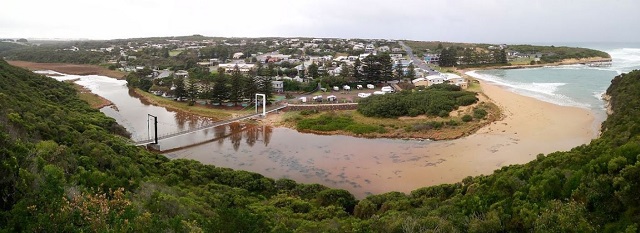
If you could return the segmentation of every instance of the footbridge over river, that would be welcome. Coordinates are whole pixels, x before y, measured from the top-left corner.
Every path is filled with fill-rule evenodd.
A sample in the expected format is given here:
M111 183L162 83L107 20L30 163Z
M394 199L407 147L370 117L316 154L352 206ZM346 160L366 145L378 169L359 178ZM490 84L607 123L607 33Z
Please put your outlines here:
M281 110L287 107L287 105L281 105L269 109L265 109L261 112L256 113L242 116L231 119L216 122L195 128L190 129L159 136L156 135L153 139L144 140L140 141L136 141L133 143L137 146L142 146L152 144L158 144L158 141L173 138L192 133L225 125L235 122L247 119L258 117L265 117L267 113L269 113ZM157 133L157 127L155 131ZM156 119L157 123L157 117Z

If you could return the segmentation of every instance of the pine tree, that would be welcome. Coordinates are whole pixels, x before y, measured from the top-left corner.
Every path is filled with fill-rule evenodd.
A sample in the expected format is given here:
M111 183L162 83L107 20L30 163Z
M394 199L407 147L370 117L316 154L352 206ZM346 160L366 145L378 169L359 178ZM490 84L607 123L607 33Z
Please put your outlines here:
M260 77L260 79L258 81L258 93L266 95L267 103L270 104L273 97L273 86L272 82L271 77Z
M258 87L257 80L260 80L261 76L254 77L250 76L244 76L243 79L244 93L243 91L244 97L244 98L249 99L250 101L254 101L255 95L258 91Z
M189 105L193 105L194 104L198 94L198 80L192 77L186 79L186 92L189 99Z
M339 67L341 67L340 74L338 74L342 77L348 78L352 77L352 74L351 67L345 63L344 63Z
M364 80L365 79L369 81L378 81L380 80L381 72L381 67L379 62L376 56L374 55L368 55L363 61L362 68Z
M185 87L184 78L174 78L173 83L173 84L175 88L174 93L175 97L179 99L187 96L186 88Z
M353 77L357 80L361 80L363 76L362 73L362 64L360 60L361 59L356 59L355 63L354 61L353 73Z
M237 64L232 72L230 83L229 96L229 101L235 104L236 106L238 102L239 102L241 97L243 96L242 83L243 76L240 72L239 67L238 68Z
M225 101L228 97L227 79L225 74L224 71L223 72L219 72L217 76L214 81L214 84L212 96L212 102L219 103L220 105L224 99Z
M388 53L385 53L381 54L376 56L376 57L379 64L380 71L380 75L379 80L384 82L391 81L393 78L393 67L392 63L391 58Z
M414 69L415 69L414 65L412 63L408 65L407 70L406 77L410 79L411 79L415 78L416 74Z

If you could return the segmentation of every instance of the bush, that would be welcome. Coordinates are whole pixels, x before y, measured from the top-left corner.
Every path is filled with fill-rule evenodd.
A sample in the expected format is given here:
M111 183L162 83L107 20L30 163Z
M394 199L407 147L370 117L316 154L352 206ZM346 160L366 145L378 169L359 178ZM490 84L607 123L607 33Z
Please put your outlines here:
M419 115L423 113L422 112L416 108L411 108L410 110L409 108L408 114L409 116L414 117Z
M449 112L445 110L441 110L438 114L438 116L444 118L449 117Z
M467 122L472 121L473 117L467 114L463 116L462 119L463 122Z
M473 111L473 117L477 119L482 119L487 115L487 111L485 109L479 108L475 108Z
M444 110L447 114L460 106L465 106L477 102L476 94L472 92L462 91L457 91L447 90L452 85L444 85L431 88L421 92L414 92L404 91L399 93L384 95L377 95L366 98L359 101L358 112L369 117L374 117L395 118L401 116L416 116L420 114L427 114L433 116L439 116Z

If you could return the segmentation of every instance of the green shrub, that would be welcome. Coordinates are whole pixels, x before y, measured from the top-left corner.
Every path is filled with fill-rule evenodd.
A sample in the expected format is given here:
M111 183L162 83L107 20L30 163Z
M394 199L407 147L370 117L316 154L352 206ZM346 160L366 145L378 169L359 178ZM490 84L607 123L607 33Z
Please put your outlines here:
M477 119L482 119L487 115L487 111L485 109L479 108L475 108L473 111L473 117Z
M472 116L471 116L467 114L463 116L462 119L463 122L468 122L472 120L473 119Z
M441 110L438 114L439 117L443 117L444 118L449 116L449 112L445 110Z

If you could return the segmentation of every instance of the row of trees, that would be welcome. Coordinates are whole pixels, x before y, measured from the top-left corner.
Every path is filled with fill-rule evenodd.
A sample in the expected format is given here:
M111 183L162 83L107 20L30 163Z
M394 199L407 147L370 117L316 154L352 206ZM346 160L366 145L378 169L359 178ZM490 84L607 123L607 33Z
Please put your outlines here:
M230 75L226 74L224 69L220 69L216 75L209 73L207 69L200 68L190 69L188 77L171 77L153 80L145 75L144 70L129 74L127 77L128 85L147 91L158 91L168 93L179 99L187 98L192 105L199 99L208 100L215 104L219 105L228 102L232 103L236 105L246 99L252 102L255 100L255 94L265 94L269 103L273 100L274 92L272 81L270 76L260 76L246 75L242 74L237 65Z

